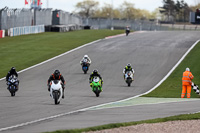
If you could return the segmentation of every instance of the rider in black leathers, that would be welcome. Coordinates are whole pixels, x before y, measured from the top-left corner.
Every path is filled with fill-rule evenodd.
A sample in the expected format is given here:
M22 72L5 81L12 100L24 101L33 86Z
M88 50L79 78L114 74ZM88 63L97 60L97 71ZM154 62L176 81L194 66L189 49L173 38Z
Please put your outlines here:
M14 76L18 77L18 74L15 68L16 67L12 67L8 73L6 77L6 81L8 81L8 80L11 75L16 75Z
M93 84L91 84L94 77L95 76L99 77L101 79L101 83L103 86L103 79L99 73L98 74L98 70L93 70L92 74L90 75L89 80L90 86Z
M127 26L125 30L126 35L127 37L130 32L130 28Z
M65 84L66 84L63 76L61 75L59 70L55 70L53 74L49 77L47 85L48 87L48 91L50 91L50 82L53 80L61 80L62 82L63 93L62 98L64 98L64 94Z
M16 67L12 67L8 73L6 77L6 78L7 83L9 78L11 75L15 75L18 79L18 74L15 68ZM18 81L18 85L16 87L17 91L19 88L19 79Z

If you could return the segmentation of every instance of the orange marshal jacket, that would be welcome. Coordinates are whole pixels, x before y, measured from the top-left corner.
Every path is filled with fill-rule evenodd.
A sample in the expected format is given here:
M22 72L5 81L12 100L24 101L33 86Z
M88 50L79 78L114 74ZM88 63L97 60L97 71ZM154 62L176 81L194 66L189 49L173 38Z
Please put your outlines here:
M191 72L187 71L185 71L184 73L183 71L182 84L183 85L191 85L192 83L192 81L191 81L194 77Z

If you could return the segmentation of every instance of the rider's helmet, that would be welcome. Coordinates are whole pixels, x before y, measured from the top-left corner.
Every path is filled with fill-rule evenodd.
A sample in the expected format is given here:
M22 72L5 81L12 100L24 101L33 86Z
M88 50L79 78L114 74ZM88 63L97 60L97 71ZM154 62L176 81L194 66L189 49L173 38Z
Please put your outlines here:
M93 74L98 74L98 70L94 69L96 70L93 70Z
M87 59L88 57L88 55L84 55L84 58Z
M15 67L12 67L10 71L11 72L12 72L16 71Z
M129 62L127 65L128 70L129 69L131 68L131 64Z
M55 70L54 73L55 78L59 78L60 74L60 71L59 70Z
M187 66L186 71L190 71L190 70Z

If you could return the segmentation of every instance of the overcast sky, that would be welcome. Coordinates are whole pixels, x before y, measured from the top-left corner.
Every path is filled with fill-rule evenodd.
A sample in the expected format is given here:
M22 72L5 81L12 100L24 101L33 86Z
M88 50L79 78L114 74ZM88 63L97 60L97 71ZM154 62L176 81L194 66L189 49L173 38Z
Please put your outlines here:
M42 8L46 8L47 6L47 1L49 1L48 7L51 8L56 9L60 9L66 11L71 12L75 10L75 5L79 2L84 1L82 0L41 0L43 4L42 3ZM164 0L126 0L128 2L134 3L136 8L145 9L151 11L152 11L160 6L162 6L162 1ZM0 8L2 8L6 6L10 8L29 8L30 6L31 5L26 5L25 7L25 0L0 0ZM100 3L100 6L104 5L104 3L106 3L111 4L113 1L113 4L114 8L118 8L120 4L122 4L125 0L94 0L97 1ZM192 5L197 4L200 0L186 0L184 1L188 3L188 5ZM29 1L31 0L27 0ZM175 1L177 0L173 0Z

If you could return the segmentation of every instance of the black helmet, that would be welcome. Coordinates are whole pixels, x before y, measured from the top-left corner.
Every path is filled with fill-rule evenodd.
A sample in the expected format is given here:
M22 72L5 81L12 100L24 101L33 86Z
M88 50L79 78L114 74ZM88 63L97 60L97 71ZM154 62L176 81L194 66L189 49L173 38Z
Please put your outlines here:
M12 67L10 71L12 72L16 71L15 67Z
M93 74L98 74L98 70L93 70Z
M55 70L54 73L55 78L58 78L60 74L60 71L59 70Z
M131 67L131 64L129 63L128 62L127 66L130 70Z

